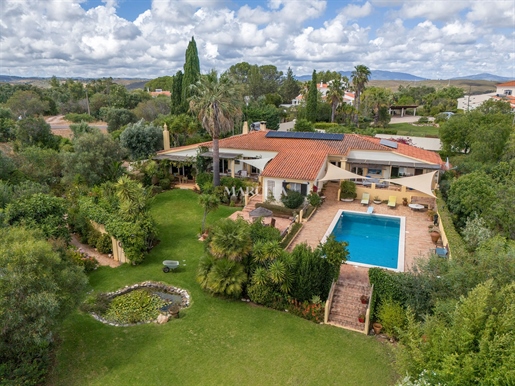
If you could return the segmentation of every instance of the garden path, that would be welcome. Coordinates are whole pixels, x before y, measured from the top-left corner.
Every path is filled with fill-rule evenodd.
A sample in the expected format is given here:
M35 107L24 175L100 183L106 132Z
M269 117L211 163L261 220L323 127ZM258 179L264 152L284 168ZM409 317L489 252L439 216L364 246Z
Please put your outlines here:
M96 258L100 266L109 266L115 268L121 265L120 261L116 261L112 258L110 258L107 254L103 254L99 252L94 248L86 244L81 243L77 235L73 233L71 241L71 244L78 248L80 248L90 256L92 256Z

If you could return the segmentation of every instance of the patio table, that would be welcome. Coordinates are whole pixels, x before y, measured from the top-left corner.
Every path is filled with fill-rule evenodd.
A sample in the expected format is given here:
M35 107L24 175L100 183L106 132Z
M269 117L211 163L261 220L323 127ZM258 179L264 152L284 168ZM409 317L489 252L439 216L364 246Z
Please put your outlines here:
M423 209L425 208L424 205L418 204L409 204L408 206L414 211L418 211Z

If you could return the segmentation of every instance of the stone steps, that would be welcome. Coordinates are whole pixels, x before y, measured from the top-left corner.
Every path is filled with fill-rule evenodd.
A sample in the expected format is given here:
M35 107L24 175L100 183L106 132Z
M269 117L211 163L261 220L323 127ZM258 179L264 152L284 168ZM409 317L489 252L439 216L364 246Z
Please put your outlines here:
M359 331L363 331L365 327L364 323L360 323L358 320L359 314L365 314L368 304L361 304L361 296L365 295L370 297L371 289L370 284L363 282L339 279L336 285L329 317L328 322L332 324L345 328Z

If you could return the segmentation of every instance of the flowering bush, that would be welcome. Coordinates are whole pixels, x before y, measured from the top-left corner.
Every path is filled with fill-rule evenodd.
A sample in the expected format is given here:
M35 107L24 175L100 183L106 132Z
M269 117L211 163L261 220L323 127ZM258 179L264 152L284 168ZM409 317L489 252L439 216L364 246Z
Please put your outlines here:
M288 311L293 314L314 322L319 323L324 322L325 302L317 303L312 303L307 301L301 302L295 299L290 299L289 302Z

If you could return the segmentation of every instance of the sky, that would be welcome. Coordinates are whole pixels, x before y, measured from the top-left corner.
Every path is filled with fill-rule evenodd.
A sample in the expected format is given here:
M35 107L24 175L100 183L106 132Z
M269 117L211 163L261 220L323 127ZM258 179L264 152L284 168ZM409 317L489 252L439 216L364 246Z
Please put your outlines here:
M186 48L193 35L197 44L202 73L216 68L220 73L239 62L262 65L272 64L285 73L289 66L297 76L311 74L313 70L349 71L359 64L378 70L403 72L429 79L444 79L481 73L488 73L515 79L515 0L212 0L0 0L0 74L17 76L106 77L152 78L174 74L183 68Z

